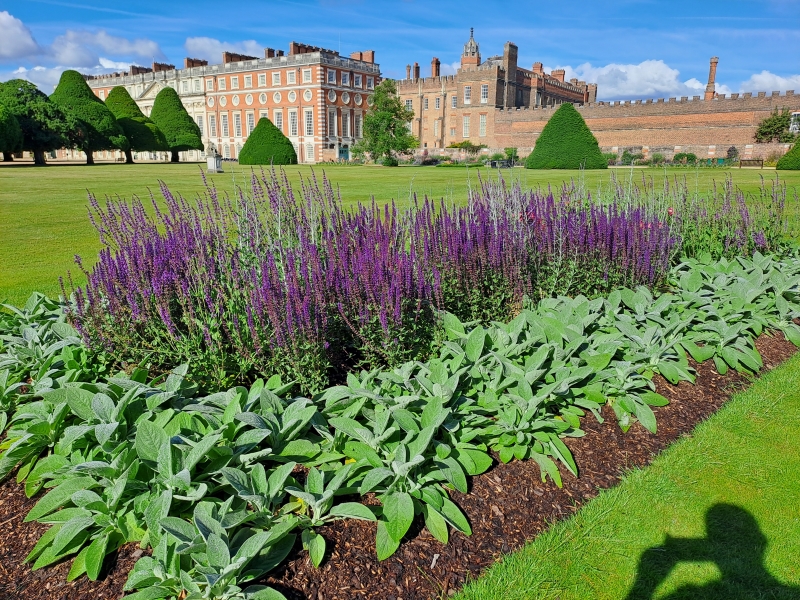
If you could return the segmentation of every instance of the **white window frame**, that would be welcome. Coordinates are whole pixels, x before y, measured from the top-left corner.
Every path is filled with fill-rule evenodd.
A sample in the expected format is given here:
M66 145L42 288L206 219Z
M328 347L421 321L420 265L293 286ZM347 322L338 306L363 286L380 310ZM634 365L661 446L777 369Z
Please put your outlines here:
M272 73L272 85L275 86L280 86L281 84L281 73L280 71L276 71Z
M202 90L202 85L200 80L194 80L194 84L193 88L194 93L200 93Z
M312 143L308 143L306 144L305 153L305 158L306 162L313 162L314 160L314 144Z
M485 104L488 103L488 95L489 97L488 88L489 88L488 84L481 84L481 95L480 100L481 104Z
M287 85L293 85L297 83L296 78L296 71L292 69L291 69L287 71Z
M487 116L486 114L479 114L479 137L486 137Z
M210 137L215 138L217 137L216 115L212 113L213 114L209 114L209 129Z
M429 100L427 97L425 98L423 98L423 110L428 110Z
M350 86L350 73L348 72L342 72L341 75L341 85L344 86Z
M201 138L204 136L204 118L202 114L196 116L196 119L195 119L199 129Z
M263 118L269 119L268 109L264 109L259 112L259 120Z
M332 85L336 85L337 81L337 74L336 70L332 69L328 69L327 72L327 83Z
M274 123L277 128L283 133L283 110L273 110Z
M185 79L182 83L181 89L182 93L189 93L189 81Z
M313 109L304 109L304 130L306 136L314 136L314 128Z
M233 123L234 137L238 138L242 137L242 125L241 112L233 112Z
M302 74L302 79L303 83L311 83L312 81L312 70L310 69L303 69Z
M102 101L105 97L105 92L104 90L100 90L99 93L99 97Z
M244 88L246 89L250 89L253 87L252 82L252 75L245 75L244 78Z
M453 108L457 108L457 96L455 95L454 94L451 98L451 107Z
M218 81L218 89L221 90L225 90L227 89L226 82L225 78L221 77Z
M462 137L466 139L470 137L470 115L463 115L462 126Z
M362 88L362 75L360 74L354 74L354 81L353 83L354 87L358 88Z
M266 87L266 73L260 73L258 76L258 87L263 88L261 87Z
M349 137L350 132L349 113L343 111L342 117L342 121L341 125L342 129L342 137L345 138Z
M439 120L437 119L435 120L434 121L434 136L437 137L439 136Z
M231 90L238 90L239 88L239 77L237 76L231 76Z
M413 100L411 99L406 99L405 102L405 108L411 110L413 110Z
M220 113L220 129L221 137L226 138L230 137L228 113Z
M247 137L251 134L255 127L255 114L252 112L248 112L246 115L246 125Z
M435 99L435 109L438 110L441 108L441 101L440 103L441 98L437 96Z
M328 113L328 133L329 137L337 137L337 113L336 109L331 109Z
M361 139L363 135L362 118L362 114L355 115L354 130L354 138Z
M471 104L471 85L465 85L463 88L463 103L466 105Z
M230 158L230 152L229 143L228 145L227 143L223 145L223 156L226 158Z
M298 113L296 109L288 110L288 137L297 137L299 133Z
M374 78L371 76L367 76L367 89L374 89Z
M211 78L205 80L205 85L206 91L213 91L214 89L214 85L213 81L215 81Z

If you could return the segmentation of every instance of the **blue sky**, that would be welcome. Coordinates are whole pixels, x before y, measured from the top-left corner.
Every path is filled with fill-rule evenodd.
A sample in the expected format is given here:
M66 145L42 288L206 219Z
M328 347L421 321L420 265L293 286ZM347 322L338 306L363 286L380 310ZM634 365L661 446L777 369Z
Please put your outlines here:
M718 92L800 90L800 0L739 1L635 0L579 2L492 2L472 0L425 2L411 0L390 2L353 0L192 1L144 0L122 3L94 0L0 0L0 81L19 76L30 79L49 93L64 68L76 68L88 74L116 70L132 63L148 65L155 59L181 65L185 55L218 61L222 48L261 55L264 46L286 49L292 40L340 50L343 54L373 48L385 77L404 77L406 63L418 61L427 76L432 55L441 58L444 72L453 72L472 26L484 58L501 52L507 39L519 45L519 65L529 68L535 60L543 62L546 69L565 68L568 76L598 82L600 100L700 95L707 79L709 57L719 55Z

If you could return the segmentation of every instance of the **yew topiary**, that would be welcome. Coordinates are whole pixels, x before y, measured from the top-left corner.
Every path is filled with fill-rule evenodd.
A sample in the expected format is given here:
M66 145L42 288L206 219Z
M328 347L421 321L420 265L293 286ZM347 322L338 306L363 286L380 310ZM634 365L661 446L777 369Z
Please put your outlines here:
M239 154L239 164L246 165L280 165L297 164L298 160L296 152L290 140L274 125L266 118L261 118L245 143Z
M572 104L564 103L557 109L545 126L537 140L533 151L526 160L525 166L529 169L606 169L608 164L600 150L597 140L591 132L582 117Z
M776 169L781 170L800 170L800 142L797 142L784 156L780 158L776 165Z
M116 119L129 141L129 147L125 150L126 158L126 163L133 163L132 151L165 151L169 149L166 139L163 133L152 121L143 114L125 87L119 86L113 88L106 99L105 103Z
M15 116L6 108L0 103L0 150L7 159L15 152L22 150L23 137L21 128Z
M106 106L92 91L81 74L73 70L67 70L62 73L59 83L50 98L64 113L73 117L78 124L81 133L74 142L75 147L85 152L87 157L87 164L93 164L93 152L101 150L119 149L124 150L129 147L129 142L110 110Z
M171 162L179 162L179 152L189 150L204 150L201 133L197 124L187 112L176 91L170 87L165 87L157 94L150 117L155 124L164 134L168 147L171 152Z

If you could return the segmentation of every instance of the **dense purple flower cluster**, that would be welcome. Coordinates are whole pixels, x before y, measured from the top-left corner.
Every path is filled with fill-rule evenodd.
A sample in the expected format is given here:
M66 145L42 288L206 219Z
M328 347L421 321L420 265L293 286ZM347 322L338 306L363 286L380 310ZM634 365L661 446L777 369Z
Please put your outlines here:
M92 197L92 219L105 247L88 276L87 286L77 290L73 319L88 343L106 348L119 359L168 366L188 361L199 381L218 384L279 372L298 379L307 390L319 389L348 369L425 357L436 337L436 311L446 309L465 319L503 319L514 314L525 297L537 298L556 293L599 293L619 285L658 285L665 278L679 241L668 222L642 207L624 208L617 203L597 204L568 187L558 193L524 192L517 186L484 182L463 207L425 199L402 211L394 202L380 207L376 202L347 210L327 180L305 182L298 198L284 175L273 172L254 177L232 198L219 196L213 187L194 203L175 196L162 184L163 204L153 198L150 212L138 198L128 203L110 199L103 207Z

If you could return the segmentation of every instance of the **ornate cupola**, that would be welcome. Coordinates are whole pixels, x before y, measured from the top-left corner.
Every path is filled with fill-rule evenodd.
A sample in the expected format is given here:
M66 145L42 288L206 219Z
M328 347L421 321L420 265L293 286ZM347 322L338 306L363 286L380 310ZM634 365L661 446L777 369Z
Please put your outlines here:
M474 40L474 29L470 28L470 37L468 41L464 46L464 50L461 59L461 67L464 68L477 67L481 61L479 47L478 43Z

